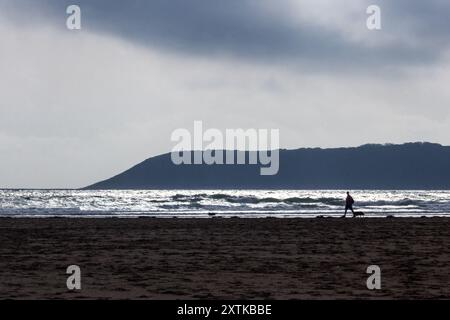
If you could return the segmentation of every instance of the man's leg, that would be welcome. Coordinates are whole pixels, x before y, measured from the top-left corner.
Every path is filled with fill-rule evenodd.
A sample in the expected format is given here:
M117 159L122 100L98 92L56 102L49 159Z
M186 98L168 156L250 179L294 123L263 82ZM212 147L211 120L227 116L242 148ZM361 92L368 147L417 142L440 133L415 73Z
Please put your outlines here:
M353 217L355 217L355 213L353 209L353 206L350 206L350 209L353 215Z
M345 207L345 212L344 216L341 217L345 218L348 210L348 206Z

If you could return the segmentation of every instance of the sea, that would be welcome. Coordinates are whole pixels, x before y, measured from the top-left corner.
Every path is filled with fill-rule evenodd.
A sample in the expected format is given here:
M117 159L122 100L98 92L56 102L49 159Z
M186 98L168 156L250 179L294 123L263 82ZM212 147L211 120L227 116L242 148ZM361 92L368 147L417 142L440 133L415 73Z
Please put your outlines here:
M97 218L115 217L122 218L156 217L163 218L199 218L222 217L259 218L263 217L290 218L338 217L344 214L346 190L95 190L0 190L0 217L32 217L36 218L57 217L74 217ZM365 217L371 218L392 216L397 217L421 217L450 216L450 191L390 190L352 190L351 194L355 200L354 209L365 213Z

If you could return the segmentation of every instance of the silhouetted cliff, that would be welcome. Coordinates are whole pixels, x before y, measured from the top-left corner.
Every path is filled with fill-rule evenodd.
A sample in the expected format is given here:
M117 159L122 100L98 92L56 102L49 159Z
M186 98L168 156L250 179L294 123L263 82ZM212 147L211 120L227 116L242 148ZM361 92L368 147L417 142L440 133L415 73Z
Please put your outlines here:
M427 143L409 143L400 145L365 145L354 148L335 148L331 149L307 148L292 150L280 150L279 171L276 176L260 176L260 165L176 165L172 163L170 153L151 158L120 174L107 180L91 185L85 189L450 189L450 147Z

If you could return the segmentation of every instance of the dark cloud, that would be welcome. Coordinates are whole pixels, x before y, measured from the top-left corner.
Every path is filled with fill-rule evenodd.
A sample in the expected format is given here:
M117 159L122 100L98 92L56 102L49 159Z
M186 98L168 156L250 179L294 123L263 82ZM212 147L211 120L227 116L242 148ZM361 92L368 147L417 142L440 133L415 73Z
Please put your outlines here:
M391 33L400 38L414 39L411 41L395 41L389 44L370 46L354 41L341 30L335 30L295 20L292 16L288 17L277 10L271 12L259 0L132 0L128 1L108 0L80 0L76 1L58 0L23 0L20 5L31 8L36 13L45 12L63 24L65 8L70 4L76 3L82 7L84 29L108 33L144 45L189 54L200 54L208 56L224 54L256 61L283 63L300 63L304 66L331 68L364 68L434 62L448 45L450 1L441 0L424 1L420 0L373 1L382 8L383 20L383 33ZM365 28L365 12L361 13L361 21L355 22L361 28ZM367 31L367 37L378 37L378 34ZM272 5L283 5L283 1L274 1ZM341 0L344 6L347 1ZM416 45L422 41L423 45Z
M450 2L447 0L430 0L426 1L416 0L398 0L394 1L388 0L380 0L379 5L384 9L383 14L386 16L388 24L393 27L400 26L407 27L411 34L420 37L425 37L439 38L447 40L446 46L449 40L450 22L449 16L450 12Z

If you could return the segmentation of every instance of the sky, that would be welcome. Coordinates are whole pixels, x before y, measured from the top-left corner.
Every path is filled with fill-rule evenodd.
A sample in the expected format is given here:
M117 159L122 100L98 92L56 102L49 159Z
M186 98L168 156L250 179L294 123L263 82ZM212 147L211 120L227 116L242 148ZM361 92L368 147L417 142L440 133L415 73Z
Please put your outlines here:
M150 157L171 151L175 143L170 140L172 131L181 128L193 129L194 120L202 120L205 128L231 129L236 128L279 129L281 148L357 146L368 143L395 143L426 141L450 145L450 25L448 0L201 0L0 0L0 188L79 188L110 177ZM66 8L73 3L81 7L81 30L68 30ZM366 25L368 5L378 5L381 10L381 30L369 30Z

